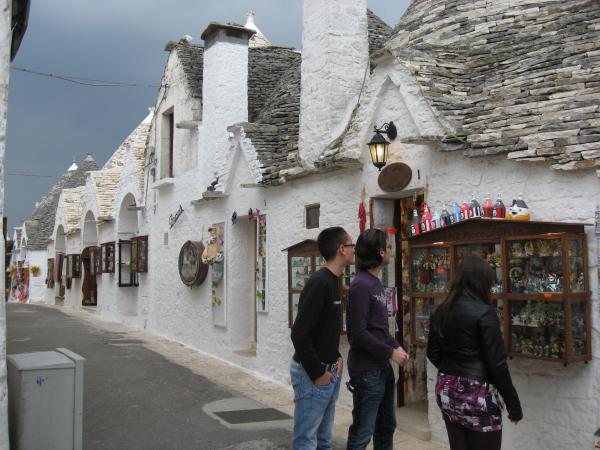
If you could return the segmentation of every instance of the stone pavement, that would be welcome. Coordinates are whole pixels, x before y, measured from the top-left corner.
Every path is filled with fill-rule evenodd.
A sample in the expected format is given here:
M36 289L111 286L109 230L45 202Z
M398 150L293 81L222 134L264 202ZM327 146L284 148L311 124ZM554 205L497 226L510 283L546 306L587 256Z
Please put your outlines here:
M293 416L293 392L291 386L279 383L260 377L241 368L200 352L141 330L132 329L121 324L100 320L96 315L87 311L74 311L57 307L43 307L50 309L57 309L75 319L85 322L94 327L120 336L124 340L134 342L141 342L145 348L160 355L175 365L186 368L193 373L201 376L221 387L224 391L228 391ZM338 404L334 429L336 449L343 446L351 420L351 410ZM447 447L441 447L429 442L423 442L397 430L394 441L396 449L425 450L441 450ZM252 442L258 442L257 447L245 446L235 446L227 448L270 448L261 445L257 440ZM9 332L9 353L17 353L11 349L11 338ZM32 308L28 304L20 308ZM279 441L281 437L275 436L275 441ZM78 352L73 347L69 349ZM10 304L8 313L10 318ZM9 330L11 326L9 321Z

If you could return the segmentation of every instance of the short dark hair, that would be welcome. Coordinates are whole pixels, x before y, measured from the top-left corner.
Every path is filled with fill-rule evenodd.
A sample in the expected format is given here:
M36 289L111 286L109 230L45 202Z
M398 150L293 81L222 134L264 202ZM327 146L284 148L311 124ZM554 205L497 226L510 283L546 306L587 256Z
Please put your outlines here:
M345 243L349 236L347 232L341 227L337 226L327 228L320 232L317 239L319 251L325 260L328 261L332 260L336 256L338 248Z
M360 270L368 270L380 266L384 262L379 250L386 250L387 240L387 235L384 231L374 228L365 231L360 235L356 242L355 250L356 260L356 267Z

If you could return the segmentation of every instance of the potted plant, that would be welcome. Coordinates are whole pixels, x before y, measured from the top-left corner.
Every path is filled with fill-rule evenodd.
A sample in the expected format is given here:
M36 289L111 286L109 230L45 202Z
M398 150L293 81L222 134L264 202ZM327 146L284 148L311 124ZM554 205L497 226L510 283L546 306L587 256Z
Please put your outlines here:
M36 277L40 274L40 267L36 265L32 265L30 268L30 270L33 276Z

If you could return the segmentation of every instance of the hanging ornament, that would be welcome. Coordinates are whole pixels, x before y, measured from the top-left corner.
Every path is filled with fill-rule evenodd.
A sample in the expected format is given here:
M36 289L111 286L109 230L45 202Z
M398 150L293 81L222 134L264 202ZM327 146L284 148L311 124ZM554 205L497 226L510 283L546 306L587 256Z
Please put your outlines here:
M237 222L237 213L238 212L234 211L231 217L232 226L233 224L234 226Z
M365 231L366 225L366 209L365 205L366 195L366 189L364 185L361 193L361 197L358 210L359 226L359 230L361 234Z

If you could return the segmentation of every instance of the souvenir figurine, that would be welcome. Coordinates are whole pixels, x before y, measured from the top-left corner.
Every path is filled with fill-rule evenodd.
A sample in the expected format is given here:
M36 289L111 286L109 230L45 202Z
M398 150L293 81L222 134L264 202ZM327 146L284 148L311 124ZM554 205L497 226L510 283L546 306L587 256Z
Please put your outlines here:
M518 199L514 199L512 204L508 210L506 216L506 220L525 221L530 221L530 212L528 207L523 199L522 194L520 194Z
M524 252L526 256L533 256L534 254L534 246L533 241L528 241L524 246Z
M548 343L545 343L543 346L543 356L548 358L549 356L550 358L550 347Z

